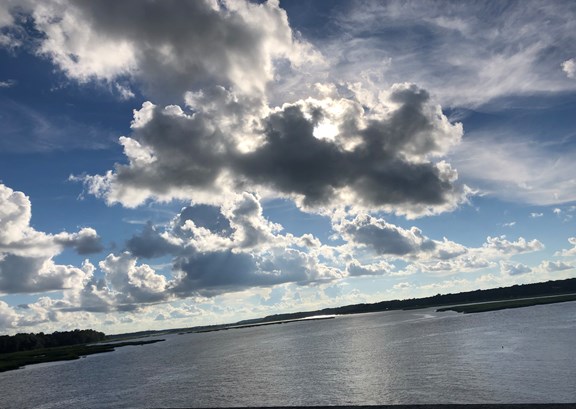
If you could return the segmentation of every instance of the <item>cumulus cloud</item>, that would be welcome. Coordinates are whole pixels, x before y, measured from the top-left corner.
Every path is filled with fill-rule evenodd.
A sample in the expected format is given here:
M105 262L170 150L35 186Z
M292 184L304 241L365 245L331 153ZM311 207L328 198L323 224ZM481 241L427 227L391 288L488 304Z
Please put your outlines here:
M559 262L552 261L548 261L546 260L541 263L539 267L543 269L548 272L557 272L572 269L574 268L574 266L570 264L558 261Z
M154 226L148 222L140 233L132 236L126 243L126 247L134 257L149 258L154 258L159 257L179 251L178 250L178 245L173 243Z
M38 40L38 53L48 58L70 78L82 82L96 79L115 84L122 97L130 97L131 92L121 84L123 79L130 78L141 83L148 94L158 100L179 101L187 90L196 89L206 83L216 82L249 94L261 94L274 74L274 60L283 59L290 61L293 68L308 62L321 62L321 57L314 49L291 30L286 13L275 0L259 4L240 2L189 1L183 2L170 0L158 2L125 1L121 2L62 1L26 2L20 4L19 10L31 14L34 27L42 35ZM7 25L16 24L8 10L15 4L7 4L0 15L0 24Z
M576 78L576 59L572 58L565 61L561 64L562 69L566 75L567 77L572 79Z
M415 227L407 230L370 216L359 216L351 221L344 221L339 230L343 237L349 241L359 245L368 247L379 254L384 254L400 256L435 250L436 245L433 241L425 237L419 229Z
M66 265L57 265L49 258L43 257L19 256L12 254L3 254L0 259L0 293L37 293L58 290L80 288L90 277L86 272L79 268Z
M93 228L82 228L79 232L70 234L71 233L63 233L57 234L54 238L55 242L64 246L72 248L80 255L84 255L94 253L99 253L104 249L101 238Z
M511 241L507 240L505 235L497 237L487 237L486 243L483 244L483 247L488 250L493 250L501 253L510 255L543 250L544 246L541 242L536 239L528 241L524 238L520 237L515 241Z
M532 269L528 266L520 263L514 264L509 263L505 262L501 262L500 265L500 270L502 274L512 276L526 274L532 272Z
M386 275L391 273L394 269L394 267L388 263L384 261L378 263L362 265L356 259L348 264L346 270L349 276L361 276L382 275Z
M336 267L320 262L319 255L323 251L322 244L310 234L300 237L281 233L282 227L264 218L259 198L252 194L245 193L218 208L204 205L185 207L164 230L148 225L139 233L127 241L127 247L134 256L149 257L172 256L173 277L166 283L165 296L182 298L197 295L212 296L226 292L238 291L252 287L267 287L290 282L305 284L321 280L331 280L345 275Z
M267 104L267 85L288 65L290 70L321 60L319 54L290 28L286 14L275 0L260 4L245 2L130 2L48 1L23 5L20 9L30 13L36 30L44 35L38 39L38 53L47 57L69 77L81 82L96 79L111 83L123 96L129 96L128 80L138 81L157 102L186 102L186 110L175 104L160 108L148 102L136 113L130 137L120 137L128 162L105 174L87 177L85 181L90 192L127 206L136 206L148 199L165 200L194 197L195 203L222 205L227 196L248 191L291 198L305 209L341 207L354 203L355 207L385 210L414 217L453 209L466 198L467 189L456 182L458 172L440 158L461 140L461 124L451 124L426 91L410 84L395 84L388 90L363 90L361 85L351 83L344 87L346 95L302 100L271 109Z
M201 98L213 98L213 106L207 104L191 107L189 114L176 105L160 109L148 102L135 115L131 136L119 138L129 162L104 175L87 176L84 180L89 192L106 198L109 203L119 202L127 206L137 206L149 198L160 200L194 197L195 203L220 205L230 197L246 190L259 191L266 196L290 197L307 210L348 206L390 211L413 217L450 210L466 199L467 189L456 182L457 174L446 161L436 160L461 140L462 124L451 124L438 107L431 102L428 93L410 84L395 85L368 113L355 99L304 100L273 109L247 104L223 89L211 95L202 94ZM325 119L338 128L338 134L331 138L315 137L315 130Z
M576 237L570 237L569 236L568 241L573 247L569 249L565 249L555 253L556 256L560 256L567 257L576 256Z
M459 273L463 273L472 272L491 267L495 267L496 263L488 258L480 255L470 254L472 255L458 256L451 259L445 260L432 259L427 261L426 260L417 262L414 266L414 268L418 268L420 271L443 275L449 275ZM476 252L476 249L469 249L470 252Z
M18 322L18 314L4 301L0 300L0 330L5 331L16 326Z
M167 280L165 276L156 273L155 270L146 264L137 265L137 259L127 252L117 255L110 255L104 260L99 263L99 267L105 274L105 280L110 285L110 289L119 296L116 304L125 304L127 305L163 301L166 297Z
M95 230L86 228L77 233L62 233L53 235L38 231L30 226L32 210L29 198L22 193L0 184L0 293L32 293L56 290L81 288L91 277L92 271L68 265L57 265L52 259L66 247L70 247L80 254L85 254L100 251L102 247L100 239Z

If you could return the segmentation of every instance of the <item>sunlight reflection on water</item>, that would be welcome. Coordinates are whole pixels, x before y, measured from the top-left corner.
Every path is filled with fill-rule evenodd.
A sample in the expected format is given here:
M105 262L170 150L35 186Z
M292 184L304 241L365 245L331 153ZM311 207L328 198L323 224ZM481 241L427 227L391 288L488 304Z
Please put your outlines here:
M40 365L0 374L0 407L167 407L214 406L342 405L448 403L576 402L576 356L573 352L573 343L576 338L576 302L551 305L479 314L434 313L434 309L341 316L326 320L293 322L289 324L237 329L227 331L168 336L164 342L142 346L123 347L112 353L93 355L77 361Z

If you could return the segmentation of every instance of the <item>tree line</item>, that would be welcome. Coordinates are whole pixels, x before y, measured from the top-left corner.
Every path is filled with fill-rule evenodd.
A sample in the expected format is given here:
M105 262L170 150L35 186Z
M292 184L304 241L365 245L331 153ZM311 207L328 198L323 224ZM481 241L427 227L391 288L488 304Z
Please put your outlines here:
M82 330L76 329L72 331L56 331L51 334L37 333L20 333L10 336L8 335L0 336L0 353L7 353L45 348L91 343L101 341L105 339L105 334L91 329Z
M385 301L366 304L358 304L312 311L271 315L263 318L241 321L236 324L243 324L304 318L315 315L348 314L353 314L405 309L414 309L450 305L506 300L522 298L570 294L576 293L576 278L520 285L482 290L478 290L444 295L438 294L430 297Z

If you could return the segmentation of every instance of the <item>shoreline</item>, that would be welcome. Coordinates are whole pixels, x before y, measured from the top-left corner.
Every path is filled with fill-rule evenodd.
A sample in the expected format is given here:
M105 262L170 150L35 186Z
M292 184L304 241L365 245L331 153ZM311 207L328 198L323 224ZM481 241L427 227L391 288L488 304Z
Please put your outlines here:
M540 297L522 298L506 300L501 300L477 303L456 305L444 307L436 309L436 312L454 311L460 313L478 313L502 310L507 309L521 308L539 305L545 305L559 303L576 301L576 294L565 294L567 295L544 296Z
M32 350L15 352L4 354L0 354L0 373L8 371L20 369L26 366L42 363L75 360L90 355L101 353L112 352L118 347L129 346L139 346L164 341L164 339L155 340L124 342L119 343L87 344L74 345L51 348L36 349Z

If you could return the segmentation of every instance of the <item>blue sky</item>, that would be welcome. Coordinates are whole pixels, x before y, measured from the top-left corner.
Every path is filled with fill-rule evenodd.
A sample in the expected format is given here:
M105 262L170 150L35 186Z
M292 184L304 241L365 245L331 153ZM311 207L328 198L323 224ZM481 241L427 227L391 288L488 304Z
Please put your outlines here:
M0 332L7 333L92 328L109 333L221 323L279 313L568 278L576 276L576 114L576 5L571 1L425 2L298 1L253 3L220 1L73 1L3 1L0 11Z

